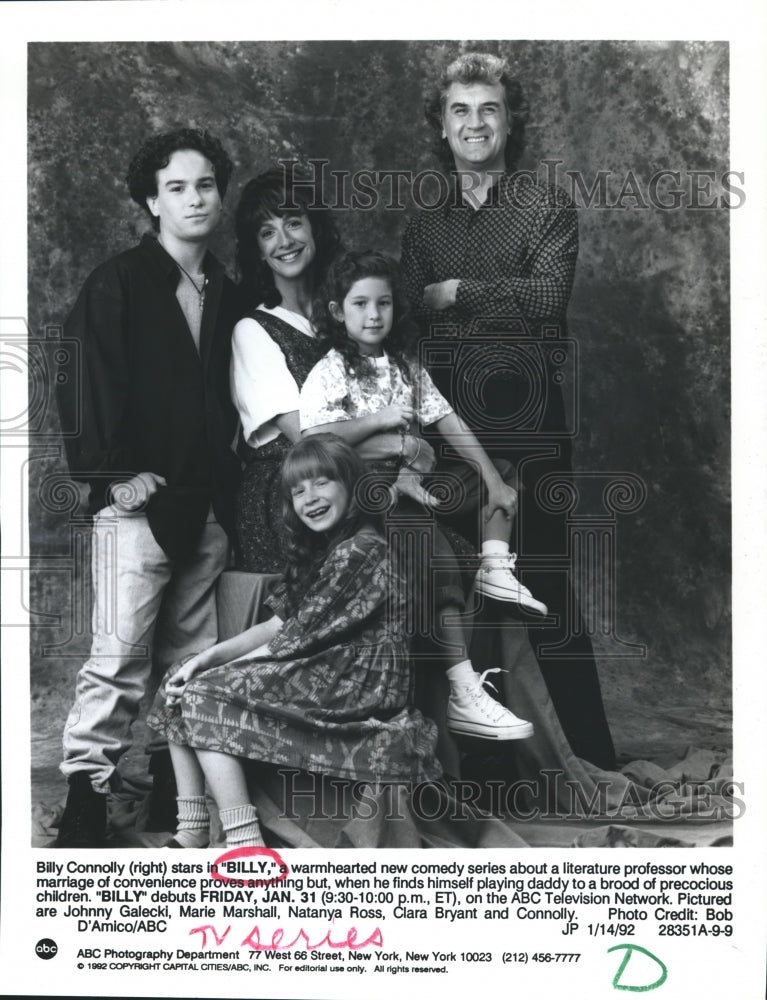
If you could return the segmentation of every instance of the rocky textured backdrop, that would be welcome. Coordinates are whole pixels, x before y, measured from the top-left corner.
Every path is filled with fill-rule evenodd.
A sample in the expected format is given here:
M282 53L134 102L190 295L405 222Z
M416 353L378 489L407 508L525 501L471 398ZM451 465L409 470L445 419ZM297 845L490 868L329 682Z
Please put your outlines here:
M589 473L631 472L645 483L648 497L640 510L615 517L617 562L614 618L620 639L647 646L647 655L613 659L614 643L596 630L604 695L622 757L680 745L696 726L696 741L725 747L729 739L730 669L729 376L729 233L727 201L736 208L744 195L721 184L729 165L728 52L725 43L505 42L460 43L505 54L525 86L532 111L523 168L553 175L579 203L581 251L570 311L570 333L579 344L577 469ZM87 274L97 263L135 241L147 224L122 182L130 156L146 134L186 123L208 128L222 139L236 163L225 219L212 247L233 272L232 212L245 180L282 157L324 158L332 170L422 170L434 167L421 108L423 86L460 46L441 42L294 42L33 44L29 48L29 326L36 347L51 363L56 333ZM31 583L33 733L58 740L79 659L87 647L88 591L80 582L88 559L83 525L71 511L55 408L39 385L35 373L34 418L39 431L30 461L30 533L39 568ZM368 211L343 211L339 219L348 244L397 249L412 204L405 184L399 209L385 206L386 197Z

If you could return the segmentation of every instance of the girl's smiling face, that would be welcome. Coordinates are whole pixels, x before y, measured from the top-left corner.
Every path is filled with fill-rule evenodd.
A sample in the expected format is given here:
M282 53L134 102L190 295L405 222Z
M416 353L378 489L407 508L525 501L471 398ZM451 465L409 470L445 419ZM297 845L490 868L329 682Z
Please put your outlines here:
M325 475L319 474L299 481L291 489L291 498L294 510L300 521L314 532L327 532L336 528L345 515L349 502L349 493L342 483Z
M361 355L380 357L383 353L383 342L392 329L394 310L393 292L389 280L381 277L366 277L355 282L341 303L329 302L329 311L335 320L344 325L347 336L357 343Z
M259 226L257 240L261 257L274 274L288 280L297 278L302 275L315 259L316 248L311 226L308 218L305 214L297 213L292 215L278 216L271 216Z

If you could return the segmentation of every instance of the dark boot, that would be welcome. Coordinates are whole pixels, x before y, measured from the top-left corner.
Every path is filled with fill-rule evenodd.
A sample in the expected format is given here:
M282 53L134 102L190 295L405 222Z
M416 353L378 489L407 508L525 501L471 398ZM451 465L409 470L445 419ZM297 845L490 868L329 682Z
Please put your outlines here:
M176 831L177 810L176 797L177 791L175 778L169 750L158 750L151 753L148 770L153 777L152 788L148 798L148 805L145 828L148 831Z
M54 846L62 848L96 848L105 846L107 814L107 795L94 792L87 772L77 772L69 778L69 788L66 805L59 827L59 832Z

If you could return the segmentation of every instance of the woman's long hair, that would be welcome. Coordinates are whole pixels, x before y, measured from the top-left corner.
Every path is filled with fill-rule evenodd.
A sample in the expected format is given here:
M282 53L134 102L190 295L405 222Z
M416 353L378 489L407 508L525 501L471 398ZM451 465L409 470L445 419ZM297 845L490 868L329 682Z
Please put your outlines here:
M312 263L315 288L322 280L328 266L340 245L340 239L331 210L324 206L321 192L316 183L292 164L271 168L248 182L243 189L235 214L235 225L237 246L236 255L240 286L245 308L252 309L263 303L270 309L280 304L281 296L275 285L272 271L262 259L258 243L258 234L263 223L272 217L303 215L309 220L316 249L315 259Z
M335 434L321 433L302 439L294 445L286 455L283 463L281 477L284 521L287 533L287 564L285 576L291 613L295 613L302 597L314 581L329 553L341 542L351 537L365 525L381 530L380 515L361 507L359 486L366 471L364 464L352 447ZM314 532L300 520L294 509L291 491L301 480L325 477L341 484L347 492L349 500L345 515L330 533Z
M400 370L407 384L411 383L411 367L415 362L415 343L419 332L409 315L399 266L391 256L379 250L343 251L333 261L315 298L312 315L312 323L320 339L328 348L333 347L342 355L348 373L359 376L374 370L366 356L360 354L358 344L347 335L344 323L333 316L329 307L331 301L341 305L355 283L366 278L380 278L386 280L391 287L393 302L393 326L383 345L388 355Z

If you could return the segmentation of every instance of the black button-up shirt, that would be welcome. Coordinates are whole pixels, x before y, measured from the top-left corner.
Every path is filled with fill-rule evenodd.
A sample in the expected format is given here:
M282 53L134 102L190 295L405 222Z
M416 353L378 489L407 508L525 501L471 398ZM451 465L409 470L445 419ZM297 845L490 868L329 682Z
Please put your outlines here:
M180 269L154 237L146 235L137 246L104 263L89 276L66 323L65 335L81 344L81 378L66 383L59 397L65 426L77 426L78 434L65 440L72 476L89 483L91 514L109 503L109 487L142 472L154 472L167 481L149 501L146 514L156 540L171 556L183 555L201 531L211 502L220 523L227 529L232 525L232 504L240 467L231 449L237 418L228 391L231 331L240 314L236 289L212 254L206 255L204 266L207 282L198 352L176 295Z

